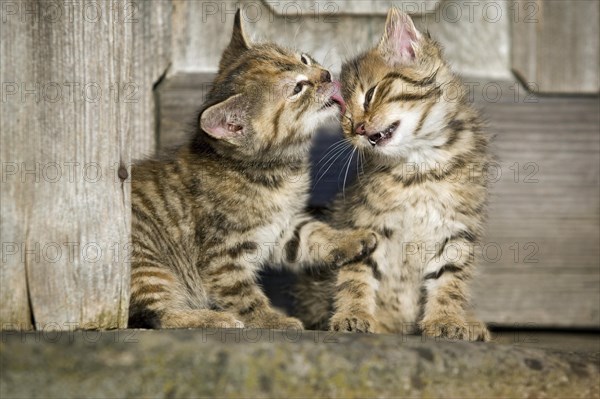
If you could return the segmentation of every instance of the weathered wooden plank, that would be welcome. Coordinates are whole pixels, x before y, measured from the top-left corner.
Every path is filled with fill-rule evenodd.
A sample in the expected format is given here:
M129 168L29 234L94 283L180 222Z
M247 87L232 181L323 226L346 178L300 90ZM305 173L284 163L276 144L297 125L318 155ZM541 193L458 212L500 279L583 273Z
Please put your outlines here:
M600 32L599 28L600 6L599 1L568 1L564 0L542 1L519 0L513 4L512 9L521 11L514 15L512 26L512 68L525 82L533 82L538 90L545 93L597 93L600 89L600 74L598 66L600 62Z
M158 138L159 148L163 149L171 147L181 143L185 141L193 130L193 126L196 122L195 117L197 112L200 108L212 84L212 74L178 74L167 79L157 88L156 95L157 101L160 108L159 128Z
M147 20L140 14L151 10L150 5L130 2L88 2L73 4L72 13L48 16L47 3L36 1L12 2L10 13L3 9L0 72L2 85L1 150L2 180L1 205L2 256L0 290L0 324L1 328L42 329L94 328L126 327L129 295L130 207L129 167L132 151L139 153L150 145L154 128L139 119L153 120L151 82L160 66L139 65L151 62L153 46L159 46L164 28L153 31L152 25L161 24L170 5L166 2Z
M419 1L409 0L353 0L322 2L310 0L276 1L262 0L264 4L276 14L286 16L289 18L295 18L301 15L306 15L310 16L343 14L356 15L376 15L385 16L392 5L411 15L418 15L435 12L443 0L423 0ZM256 7L254 4L250 3L245 7Z
M134 125L135 136L131 143L131 158L134 160L143 158L156 152L157 144L157 110L155 106L156 96L152 92L154 87L166 74L170 64L171 56L171 18L172 2L168 0L155 0L134 3L136 12L135 17L136 21L133 25L133 47L134 53L132 61L134 63L133 74L136 93L135 102L129 104L133 113L131 121Z
M485 264L480 277L474 281L474 301L476 305L476 311L481 318L496 325L521 328L540 328L553 327L570 328L574 327L599 329L600 324L600 293L598 289L600 285L600 274L587 270L581 273L557 273L543 270L538 273L520 271L516 269L503 273L488 273Z
M498 182L493 184L487 242L489 251L488 262L483 259L481 274L475 283L474 298L483 319L507 325L514 323L531 323L536 326L583 327L599 328L600 322L600 264L600 192L600 128L598 98L562 97L529 99L536 102L524 102L522 96L517 102L508 100L494 104L479 101L489 119L503 176ZM496 248L503 252L497 256Z
M510 79L510 21L511 17L510 2L490 0L475 1L464 1L443 1L435 13L425 14L422 18L416 19L417 27L423 30L427 30L444 48L444 54L455 70L463 75L484 78L490 80L503 80ZM375 35L382 29L377 28Z
M388 2L377 2L372 15L352 14L353 5L343 1L315 2L314 6L321 9L332 7L338 11L332 14L325 12L299 12L299 17L291 16L293 7L302 7L300 3L283 1L279 2L268 2L269 6L281 8L281 13L287 7L288 16L276 14L264 4L253 0L210 2L174 0L173 27L173 62L172 73L201 73L216 71L222 51L228 42L234 14L237 4L243 11L244 21L250 36L258 40L274 40L278 43L310 53L324 65L333 71L340 71L342 61L370 47L379 40L384 27L385 13L379 11L387 8ZM461 0L457 1L442 1L433 12L415 16L415 24L422 29L428 29L445 48L446 55L458 72L494 79L510 79L510 22L512 15L509 9L510 3L487 0L477 2ZM430 9L425 1L398 2L407 12L410 5L423 10ZM355 1L361 8L374 2Z

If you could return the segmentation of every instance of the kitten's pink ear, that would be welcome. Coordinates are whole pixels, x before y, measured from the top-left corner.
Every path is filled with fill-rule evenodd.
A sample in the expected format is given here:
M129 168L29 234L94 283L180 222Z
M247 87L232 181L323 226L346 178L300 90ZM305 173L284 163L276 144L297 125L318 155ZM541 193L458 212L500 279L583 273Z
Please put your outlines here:
M393 6L388 13L384 33L378 47L381 54L390 64L398 64L412 62L415 58L415 49L422 37L421 33L416 29L412 20L409 16Z
M228 46L223 53L220 63L220 70L224 69L239 58L240 54L250 49L251 45L245 34L242 23L241 9L238 9L235 15L232 37Z
M222 102L214 105L203 111L200 120L200 125L201 129L211 136L217 139L229 139L241 136L245 134L247 130L247 105L241 93L233 96Z

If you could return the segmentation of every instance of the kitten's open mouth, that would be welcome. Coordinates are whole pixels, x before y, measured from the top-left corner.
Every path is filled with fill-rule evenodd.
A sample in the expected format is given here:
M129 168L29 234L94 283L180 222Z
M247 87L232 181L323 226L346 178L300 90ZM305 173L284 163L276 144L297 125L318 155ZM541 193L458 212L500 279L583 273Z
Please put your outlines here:
M374 146L386 142L390 139L394 132L398 127L401 121L396 121L385 129L379 132L372 134L367 137L370 144Z

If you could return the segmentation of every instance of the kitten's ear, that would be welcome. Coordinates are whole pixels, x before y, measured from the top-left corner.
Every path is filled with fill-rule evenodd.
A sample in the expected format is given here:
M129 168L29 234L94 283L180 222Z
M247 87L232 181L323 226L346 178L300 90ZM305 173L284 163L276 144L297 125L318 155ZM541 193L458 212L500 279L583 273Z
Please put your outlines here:
M391 64L398 64L410 62L415 59L415 49L422 37L421 33L416 29L412 20L408 15L392 6L388 13L384 33L378 46L378 48L383 57Z
M244 135L247 130L247 103L241 93L233 96L222 102L211 106L204 110L200 118L200 128L209 135L217 139L230 139Z
M237 59L244 52L251 48L251 44L245 34L242 23L241 9L238 9L235 15L232 37L228 46L223 53L220 63L220 70L224 69Z

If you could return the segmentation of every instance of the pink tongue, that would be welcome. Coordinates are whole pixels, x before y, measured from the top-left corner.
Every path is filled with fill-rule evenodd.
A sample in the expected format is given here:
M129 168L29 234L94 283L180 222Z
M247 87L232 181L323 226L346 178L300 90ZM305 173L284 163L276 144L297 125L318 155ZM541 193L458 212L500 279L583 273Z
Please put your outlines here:
M337 102L338 102L341 108L341 114L344 115L346 111L346 105L344 100L341 94L341 85L339 81L335 80L333 81L334 89L332 96L331 94L331 99L332 99Z

